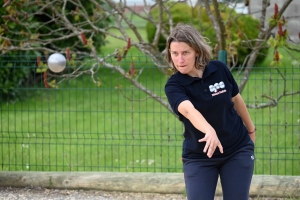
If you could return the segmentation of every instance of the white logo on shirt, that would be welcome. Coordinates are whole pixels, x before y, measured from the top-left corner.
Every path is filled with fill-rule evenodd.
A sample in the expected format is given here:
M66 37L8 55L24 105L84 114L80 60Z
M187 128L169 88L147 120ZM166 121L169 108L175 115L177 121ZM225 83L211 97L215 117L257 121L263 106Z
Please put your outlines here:
M215 93L212 94L212 96L215 96L222 93L226 92L226 90L222 88L225 88L225 85L223 81L222 81L218 83L213 84L215 85L210 85L209 88L210 91ZM222 89L224 90L221 90ZM219 90L221 91L218 91Z

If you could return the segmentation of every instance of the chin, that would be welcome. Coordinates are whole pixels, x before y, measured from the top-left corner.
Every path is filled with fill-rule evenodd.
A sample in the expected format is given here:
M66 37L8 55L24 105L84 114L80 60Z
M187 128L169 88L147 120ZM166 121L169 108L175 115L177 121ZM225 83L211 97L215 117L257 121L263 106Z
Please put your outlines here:
M182 74L186 74L189 73L183 70L179 70L180 73Z

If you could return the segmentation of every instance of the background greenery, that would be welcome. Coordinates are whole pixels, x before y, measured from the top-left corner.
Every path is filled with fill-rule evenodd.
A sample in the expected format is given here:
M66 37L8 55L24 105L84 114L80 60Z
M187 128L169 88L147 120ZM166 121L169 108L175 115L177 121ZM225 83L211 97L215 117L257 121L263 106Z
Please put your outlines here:
M0 123L0 170L21 171L88 171L181 172L182 168L181 160L182 126L176 117L157 102L138 90L116 72L102 67L96 75L102 83L100 87L96 86L88 75L64 82L56 89L45 89L42 80L35 76L38 84L33 87L21 86L17 90L32 94L32 98L22 101L8 101L1 104ZM257 133L255 174L299 175L300 169L299 162L300 158L299 141L300 95L287 96L280 100L277 106L258 110L250 109L250 113L258 129ZM275 97L281 93L284 87L284 83L274 67L268 65L272 59L272 50L270 50L269 55L265 61L257 66L251 73L250 79L242 95L247 104L258 104L269 101L260 96L264 94ZM167 78L153 64L149 58L143 55L136 48L131 48L129 54L119 65L128 70L130 61L133 61L137 70L144 69L139 79L141 83L165 99L163 88ZM284 62L280 70L284 73L288 92L300 90L300 78L299 65L293 66L287 53L282 51ZM111 53L117 48L122 47L126 43L107 37L107 44L103 49L103 54ZM237 81L241 80L242 76L236 71L232 71ZM146 30L139 27L139 31L146 39ZM132 38L135 37L128 31ZM110 62L116 62L113 58Z
M69 31L61 27L59 23L52 21L50 17L53 13L53 9L45 8L43 9L44 13L36 13L39 7L38 2L31 2L27 1L28 5L21 7L19 3L15 2L0 9L0 22L0 35L8 39L0 38L0 41L2 53L0 56L1 67L0 68L0 104L5 98L13 101L18 100L22 100L28 97L27 93L17 89L27 84L32 85L33 79L32 79L35 69L25 65L29 63L34 66L38 56L42 62L48 58L44 53L36 50L24 51L13 51L5 52L6 48L8 48L10 43L16 46L29 41L33 41L36 38L43 40L59 37L66 35ZM50 44L42 45L50 49L60 48L65 52L65 47L69 47L72 52L78 50L83 51L87 51L85 47L79 45L75 45L78 41L77 35L72 37L66 37L63 42L60 41L56 42L54 41ZM67 15L68 20L72 23L84 24L85 19L84 19L77 14L72 12L76 10L77 5L68 1L66 4L66 13L74 13L71 15ZM99 48L104 45L104 34L99 32L93 34L93 43ZM82 1L81 3L86 9L87 14L92 17L95 11L96 12L89 1ZM108 17L104 20L94 22L94 25L100 28L106 27L111 21ZM15 21L6 18L11 15L19 18L19 20L23 19L25 14L29 19L21 22L23 23L15 23ZM89 24L81 25L85 30L91 28ZM59 9L61 5L53 2L53 6ZM22 16L17 16L16 11L22 11ZM51 31L60 29L60 31L56 31L50 35L48 35ZM92 35L86 32L85 37L88 38ZM10 59L18 61L12 63ZM106 4L102 1L97 1L102 4ZM5 31L5 29L9 29L11 31ZM98 9L97 12L102 13ZM41 44L37 44L39 47Z
M254 18L249 15L242 15L237 13L228 7L228 5L220 3L221 16L224 21L226 32L226 44L227 42L226 49L229 57L235 57L236 65L241 65L252 50L240 41L255 40L260 30L255 27L259 27L259 20ZM218 43L215 31L213 25L208 16L203 6L197 6L194 8L190 7L187 3L178 4L172 5L170 10L172 14L172 19L175 24L182 22L183 23L193 24L201 33L205 37L209 39L210 45L214 48ZM152 23L148 22L146 24L147 38L148 42L152 42L155 36L156 28ZM260 63L264 60L268 50L267 48L262 48L256 60L256 63ZM160 51L164 51L166 44L166 39L161 35L159 39L158 47ZM151 10L151 13L154 19L158 19L159 13L158 7L156 7ZM168 18L167 13L164 13L163 18L165 24L168 24ZM229 58L228 65L232 66L232 62ZM217 55L219 53L214 51L213 55ZM213 5L211 6L212 13L214 11ZM183 16L182 13L186 13ZM169 29L168 25L166 29Z

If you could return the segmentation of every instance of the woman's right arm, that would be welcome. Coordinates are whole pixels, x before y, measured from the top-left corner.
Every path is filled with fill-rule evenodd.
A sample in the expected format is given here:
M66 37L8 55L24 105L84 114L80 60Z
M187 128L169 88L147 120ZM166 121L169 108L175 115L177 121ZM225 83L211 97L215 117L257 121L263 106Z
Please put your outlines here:
M223 153L223 148L220 142L214 129L206 120L203 116L193 105L189 100L185 100L180 103L178 107L178 111L192 123L194 127L205 134L205 137L199 140L199 142L207 142L203 151L206 153L207 151L207 155L210 159L211 158L216 148L218 147L221 153Z

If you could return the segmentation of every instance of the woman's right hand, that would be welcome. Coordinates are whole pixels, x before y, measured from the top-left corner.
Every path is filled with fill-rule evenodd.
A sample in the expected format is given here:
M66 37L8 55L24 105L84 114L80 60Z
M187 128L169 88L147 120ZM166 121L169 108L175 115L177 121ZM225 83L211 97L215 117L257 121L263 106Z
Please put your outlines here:
M197 141L202 142L207 142L203 151L206 153L209 158L211 158L216 148L218 147L221 153L223 153L223 148L220 142L214 129L206 120L203 116L193 105L189 100L184 100L186 101L181 102L178 107L178 111L189 120L193 125L196 128L200 131L206 134L204 138L203 138Z
M218 147L221 153L223 153L223 148L219 140L215 131L216 130L212 130L214 129L210 130L205 133L205 137L197 141L200 142L206 142L206 144L203 151L206 153L209 158L211 158L217 147Z

